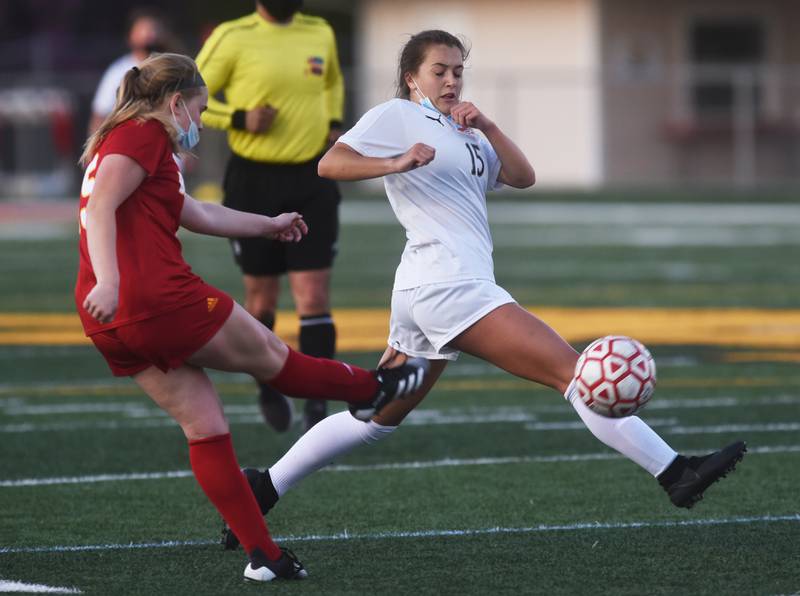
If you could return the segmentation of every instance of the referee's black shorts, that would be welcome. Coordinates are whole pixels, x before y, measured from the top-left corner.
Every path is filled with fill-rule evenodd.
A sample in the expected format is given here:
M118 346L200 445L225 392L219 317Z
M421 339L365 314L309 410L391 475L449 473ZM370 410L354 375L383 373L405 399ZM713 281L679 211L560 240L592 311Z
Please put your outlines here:
M321 156L301 164L274 164L252 161L233 154L227 165L224 181L225 205L233 209L270 216L286 212L300 212L309 227L308 235L297 243L285 243L264 238L237 238L231 240L235 260L244 274L261 276L266 275L277 275L290 271L317 270L331 267L336 253L339 223L338 212L340 194L336 182L317 176L317 165Z

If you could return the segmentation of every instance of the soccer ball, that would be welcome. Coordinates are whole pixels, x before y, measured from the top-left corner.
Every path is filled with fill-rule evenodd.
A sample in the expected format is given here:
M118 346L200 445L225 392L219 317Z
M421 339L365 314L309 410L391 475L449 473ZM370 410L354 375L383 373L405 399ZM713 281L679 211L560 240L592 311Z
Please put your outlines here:
M590 408L598 414L614 418L632 415L650 400L656 384L656 366L651 354L639 341L626 336L606 336L591 343L581 354L575 368L575 389L579 398Z

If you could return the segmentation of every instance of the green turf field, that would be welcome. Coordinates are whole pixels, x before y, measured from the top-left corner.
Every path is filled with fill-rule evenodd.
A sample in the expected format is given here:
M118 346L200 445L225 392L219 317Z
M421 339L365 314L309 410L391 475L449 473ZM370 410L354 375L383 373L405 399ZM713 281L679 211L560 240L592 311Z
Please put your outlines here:
M219 520L188 472L187 447L180 431L126 380L112 379L99 355L88 346L0 345L0 580L74 588L88 594L208 594L269 592L303 594L794 594L800 592L800 370L800 328L795 346L750 348L703 345L649 345L659 365L659 388L642 416L679 451L700 453L742 437L751 451L735 473L710 489L705 500L690 511L674 509L654 479L595 440L556 393L515 379L475 359L463 358L450 368L421 408L386 442L356 451L287 494L269 517L270 530L303 559L311 577L307 581L254 586L242 583L243 552L223 552L217 544ZM716 224L714 220L688 225L654 220L637 236L612 224L495 224L497 279L524 304L550 306L750 307L800 310L800 243L790 221ZM69 312L74 271L74 238L4 239L0 235L0 312ZM334 291L335 307L386 307L403 236L395 224L344 225ZM241 464L265 466L277 459L299 434L272 434L260 421L249 380L239 375L214 375L225 402ZM238 297L242 292L225 241L184 236L187 258L198 272ZM343 353L341 357L367 367L375 363L377 352Z

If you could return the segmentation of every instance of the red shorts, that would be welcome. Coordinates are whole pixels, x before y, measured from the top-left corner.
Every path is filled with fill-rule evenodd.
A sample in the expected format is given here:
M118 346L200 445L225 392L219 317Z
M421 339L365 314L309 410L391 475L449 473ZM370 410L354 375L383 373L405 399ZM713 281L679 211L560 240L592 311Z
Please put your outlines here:
M233 300L226 294L209 286L209 295L206 299L154 317L94 334L89 337L106 360L114 376L131 376L154 365L165 373L170 369L178 368L212 338L227 320L233 308Z

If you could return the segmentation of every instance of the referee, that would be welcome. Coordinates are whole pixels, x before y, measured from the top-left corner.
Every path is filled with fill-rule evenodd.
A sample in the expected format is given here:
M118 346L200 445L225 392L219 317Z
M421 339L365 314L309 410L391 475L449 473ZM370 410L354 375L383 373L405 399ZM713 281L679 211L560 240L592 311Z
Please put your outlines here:
M317 176L317 163L322 154L341 134L344 90L333 30L324 19L299 13L303 0L257 0L255 13L219 25L208 38L195 60L209 89L208 109L203 115L203 124L226 130L231 153L223 181L226 207L273 216L283 212L300 211L309 227L308 236L298 244L285 244L265 239L232 239L233 256L243 273L246 309L271 330L274 326L282 273L286 273L300 320L299 347L302 352L315 357L333 358L337 333L330 313L330 281L338 234L338 208L341 196L335 182ZM293 416L289 399L265 385L259 386L259 403L266 422L280 433L288 429ZM305 431L327 415L325 401L307 400L304 410Z

